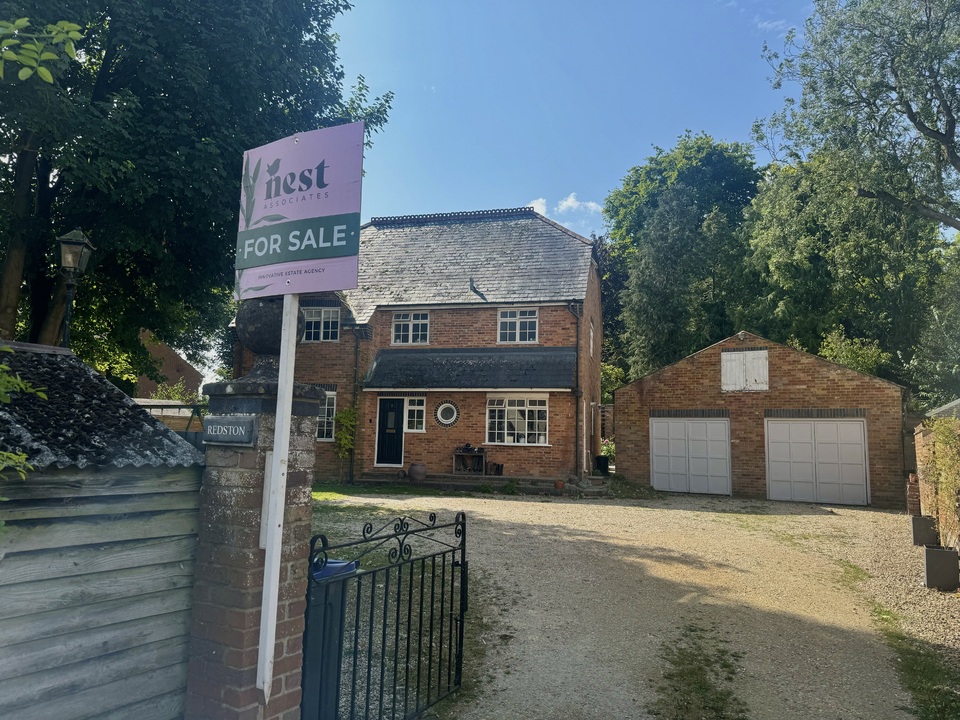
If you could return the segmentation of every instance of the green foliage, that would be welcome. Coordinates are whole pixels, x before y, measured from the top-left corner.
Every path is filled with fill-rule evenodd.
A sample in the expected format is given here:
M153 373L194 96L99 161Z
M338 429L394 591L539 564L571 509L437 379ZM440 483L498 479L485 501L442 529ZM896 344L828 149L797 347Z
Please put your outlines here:
M47 397L42 388L36 388L16 374L12 373L8 365L0 363L0 403L9 403L15 394L32 394L46 401ZM33 469L27 461L27 455L19 452L0 451L0 477L3 477L5 472L10 471L17 473L21 479L25 478L27 472ZM13 352L9 347L0 346L0 352Z
M615 462L616 454L616 450L614 438L601 438L600 454L605 457L609 458L611 462Z
M837 326L824 335L818 354L829 360L866 374L877 375L879 370L891 361L892 355L883 351L877 341L860 338L848 338L842 326Z
M614 391L626 384L627 380L624 369L616 365L605 362L601 362L600 370L601 382L601 404L612 404L614 401Z
M799 103L789 100L783 112L774 117L767 129L756 127L758 139L769 147L781 132L789 143L787 151L797 158L812 148L843 157L853 171L855 192L862 197L879 200L896 209L906 210L960 230L960 147L957 142L956 120L960 115L960 63L956 62L960 22L960 8L956 0L881 0L815 0L800 43L791 32L782 55L767 50L767 56L775 70L775 88L796 82L802 90Z
M925 441L930 444L930 451L920 454L918 471L922 484L933 487L936 505L933 511L935 515L942 542L946 543L948 537L960 542L960 508L957 503L960 498L960 419L952 417L934 419L926 424L932 430L932 438Z
M358 411L356 406L348 406L338 411L334 416L334 441L337 457L343 460L348 458L354 449L358 419Z
M161 400L173 400L181 403L185 405L200 405L204 403L204 396L197 392L185 386L185 381L182 377L176 384L163 383L159 383L155 391L150 395L150 399Z
M897 359L894 376L903 379L902 363L909 362L926 318L929 291L939 272L943 242L934 223L854 196L849 168L836 158L819 155L807 161L769 169L749 210L747 223L751 252L749 261L759 280L755 297L746 304L739 323L781 343L792 336L805 348L817 348L823 335L840 323L854 336L874 339Z
M706 628L691 624L684 627L679 639L664 642L661 646L661 655L667 666L657 690L658 697L649 709L654 716L666 720L746 720L749 716L748 706L734 693L733 683L739 671L739 664L743 657L741 653L728 649L729 641L720 635L715 627Z
M54 84L0 82L0 156L11 160L0 164L0 231L7 263L0 287L0 337L11 337L18 326L20 340L56 342L56 314L63 306L54 237L79 226L96 246L92 265L78 284L72 337L74 351L84 360L111 373L135 376L153 369L138 337L143 328L196 362L214 334L227 323L231 311L234 251L243 151L294 133L359 120L365 120L369 138L384 125L392 96L369 99L362 81L349 94L337 57L333 20L350 7L346 0L311 0L295 3L257 3L242 6L222 0L131 0L122 3L61 0L38 6L30 21L39 28L59 17L72 17L84 36L74 43L79 62L66 63ZM0 17L19 17L17 3L0 0Z
M30 18L20 18L14 21L0 20L0 81L4 81L5 63L11 62L21 66L17 76L20 81L25 81L34 76L49 84L53 84L54 76L51 69L63 64L65 57L76 59L75 42L83 38L79 25L65 21L49 24L41 31L30 30Z
M925 408L934 408L960 398L960 246L954 245L945 255L943 272L929 297L929 310L926 323L921 332L915 353L908 367L909 377L917 390L917 398Z
M643 165L633 168L606 200L603 213L611 226L609 255L630 268L623 292L623 319L631 377L641 376L677 360L734 332L733 316L747 284L744 274L747 246L738 231L743 211L753 197L758 178L750 148L742 144L718 142L704 134L685 134L670 152L659 148Z

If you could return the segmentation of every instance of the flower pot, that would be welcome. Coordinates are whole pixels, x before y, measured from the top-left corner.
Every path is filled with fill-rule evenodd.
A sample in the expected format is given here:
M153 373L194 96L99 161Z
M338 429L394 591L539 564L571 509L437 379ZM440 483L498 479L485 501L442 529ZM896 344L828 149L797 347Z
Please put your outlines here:
M936 519L930 516L911 516L913 543L916 546L935 546L939 545L939 539L936 527Z
M413 462L409 468L408 475L411 482L423 482L426 478L427 473L426 464L419 462Z
M565 481L561 480L556 480L555 479L554 484L555 489L559 490L563 490L565 486Z
M924 547L924 559L925 587L934 588L944 591L954 591L960 588L960 557L955 549L929 545Z

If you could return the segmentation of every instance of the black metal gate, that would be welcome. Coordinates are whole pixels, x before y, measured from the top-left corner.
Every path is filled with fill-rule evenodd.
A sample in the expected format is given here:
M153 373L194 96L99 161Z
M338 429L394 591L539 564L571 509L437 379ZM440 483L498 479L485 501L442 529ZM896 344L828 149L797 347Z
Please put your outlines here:
M434 513L426 521L400 516L376 530L370 522L364 526L361 540L331 546L323 534L312 538L308 584L301 714L303 720L404 720L420 716L425 710L460 687L462 677L464 621L468 600L465 513L459 512L453 522L438 524Z

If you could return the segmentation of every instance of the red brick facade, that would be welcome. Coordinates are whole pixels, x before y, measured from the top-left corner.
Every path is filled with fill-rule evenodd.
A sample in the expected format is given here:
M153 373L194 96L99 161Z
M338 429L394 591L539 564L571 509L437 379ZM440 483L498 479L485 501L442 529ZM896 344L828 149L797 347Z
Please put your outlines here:
M865 416L870 504L880 507L903 509L906 481L902 440L903 416L902 389L894 384L844 368L818 357L742 332L616 391L617 471L634 483L650 484L650 417L653 410L726 410L729 414L732 493L736 496L767 497L765 412L770 410L837 409L861 409ZM763 346L768 352L769 390L749 392L721 392L721 354L724 349L744 349Z

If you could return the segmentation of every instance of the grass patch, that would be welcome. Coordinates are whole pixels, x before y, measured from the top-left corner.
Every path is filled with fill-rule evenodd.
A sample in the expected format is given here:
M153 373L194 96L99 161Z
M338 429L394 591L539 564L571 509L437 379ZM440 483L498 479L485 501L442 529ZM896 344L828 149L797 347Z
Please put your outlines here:
M648 708L654 716L666 720L746 720L750 717L748 707L736 694L733 686L743 655L729 648L729 641L720 635L715 625L706 628L693 624L684 626L677 640L664 642L661 648L661 657L668 666L656 690L658 697Z
M839 579L840 584L850 590L857 591L859 583L868 579L871 577L870 573L857 565L845 560L838 560L836 561L840 568L841 572Z
M897 669L902 683L912 696L915 706L915 713L919 720L955 720L960 717L960 669L949 663L928 643L909 636L901 630L901 620L897 614L878 603L873 603L872 616L888 644L898 656Z

